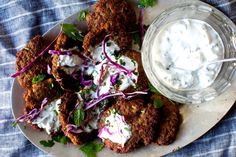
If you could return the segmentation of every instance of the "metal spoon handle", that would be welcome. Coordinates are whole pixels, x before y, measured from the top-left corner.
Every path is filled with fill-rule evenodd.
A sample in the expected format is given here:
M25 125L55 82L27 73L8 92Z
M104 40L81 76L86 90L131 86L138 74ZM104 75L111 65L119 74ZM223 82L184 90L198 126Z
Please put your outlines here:
M195 70L195 71L204 67L205 66L212 64L218 63L227 62L236 61L236 58L226 58L228 59L224 59L212 61L204 63L200 66L199 67L199 68Z

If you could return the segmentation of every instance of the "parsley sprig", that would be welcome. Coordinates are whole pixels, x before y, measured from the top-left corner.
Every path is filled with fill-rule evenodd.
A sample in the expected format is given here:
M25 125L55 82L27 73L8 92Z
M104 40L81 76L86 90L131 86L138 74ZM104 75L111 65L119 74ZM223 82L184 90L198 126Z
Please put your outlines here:
M34 77L33 76L32 83L35 84L36 84L46 79L47 76L44 74L40 74L38 75Z
M62 24L61 24L63 32L68 36L74 40L77 40L82 42L84 37L82 34L83 33L77 30L77 28L72 24L64 23Z
M84 10L80 11L79 15L77 19L79 20L77 21L83 21L87 18L86 17L89 13L89 11L87 10Z
M139 0L139 7L143 8L152 7L157 3L157 0Z
M85 117L85 113L83 109L78 109L74 112L73 117L73 119L74 123L78 126L80 126Z
M96 153L100 151L101 151L104 146L104 145L99 143L96 141L91 141L93 142L89 142L80 147L79 149L84 153L86 157L96 157Z

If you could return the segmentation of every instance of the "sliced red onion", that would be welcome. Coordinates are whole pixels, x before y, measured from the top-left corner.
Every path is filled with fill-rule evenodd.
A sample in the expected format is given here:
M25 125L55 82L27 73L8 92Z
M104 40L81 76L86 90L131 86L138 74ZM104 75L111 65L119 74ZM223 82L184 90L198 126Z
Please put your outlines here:
M12 75L10 76L14 78L15 78L19 76L26 71L31 68L34 63L38 60L39 60L39 58L45 54L45 53L57 39L61 33L61 29L59 33L57 36L44 50L30 63L19 71Z
M51 68L49 64L47 64L47 72L50 76L52 73L51 72Z
M110 76L110 81L113 87L115 84L116 84L119 77L119 73L116 73Z
M139 18L140 30L141 44L142 44L144 36L144 26L143 21L144 13L144 9L142 8L140 8L139 14Z

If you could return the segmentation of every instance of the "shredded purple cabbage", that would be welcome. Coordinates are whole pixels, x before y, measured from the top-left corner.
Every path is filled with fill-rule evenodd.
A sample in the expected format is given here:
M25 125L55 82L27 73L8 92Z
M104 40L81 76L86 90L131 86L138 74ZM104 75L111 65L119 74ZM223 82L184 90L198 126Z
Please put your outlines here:
M74 133L78 134L83 132L83 130L79 128L75 125L73 124L67 124L66 127L66 135L68 135L68 133Z
M53 50L49 50L48 53L54 55L52 54L57 55L65 55L72 56L72 52L71 51L67 51Z
M52 73L51 72L52 70L49 64L47 64L47 72L50 76Z
M119 77L119 73L116 73L110 76L110 81L113 87L115 84L116 84Z
M61 33L61 31L60 31L56 38L40 53L33 61L19 71L12 75L10 76L14 78L15 78L19 76L26 71L31 68L36 61L40 59L39 58L45 54L45 53L57 39Z
M33 121L31 120L33 120L38 116L45 106L47 104L48 100L49 99L45 98L44 99L42 102L40 109L36 109L36 108L32 110L27 114L21 116L16 119L16 122L27 122L29 123Z
M106 45L105 43L106 39L111 35L106 35L102 42L102 44L103 52L108 61L110 62L118 68L125 70L127 74L132 74L131 71L130 71L124 67L117 63L111 60L111 58L107 55L106 50L105 51Z
M148 94L146 90L144 91L138 91L130 93L128 93L118 92L113 94L109 93L103 94L96 99L92 100L89 102L85 103L85 106L84 110L87 110L91 108L102 101L107 99L111 97L121 96L125 99L129 99L134 97L138 95L144 95Z

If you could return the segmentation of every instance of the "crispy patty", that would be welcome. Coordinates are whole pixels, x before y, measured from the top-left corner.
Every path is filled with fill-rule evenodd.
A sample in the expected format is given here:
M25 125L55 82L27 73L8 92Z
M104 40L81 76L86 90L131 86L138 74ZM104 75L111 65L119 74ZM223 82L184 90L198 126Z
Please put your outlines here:
M46 45L45 41L40 35L36 36L32 39L30 41L26 46L26 47L19 51L16 55L16 70L17 72L29 64L45 49ZM18 77L18 80L21 86L25 88L31 88L32 84L32 78L40 74L47 73L47 65L50 61L50 58L48 54L46 53L37 60L32 66L32 67L23 73Z
M149 82L147 78L144 70L142 64L141 57L141 53L134 50L128 50L124 52L124 55L136 61L138 65L138 70L139 76L138 74L137 88L132 88L134 87L129 88L126 90L124 91L126 92L143 91L147 89L148 89L148 82Z
M144 103L143 99L135 99L129 100L119 99L116 103L109 108L102 114L99 124L99 129L101 129L106 126L105 121L106 117L107 117L111 114L111 110L114 109L121 115L124 116L126 123L130 125L132 134L131 138L125 143L124 147L123 148L121 144L115 143L114 143L108 139L106 139L103 141L106 147L107 147L116 152L121 153L126 153L142 145L146 145L150 144L153 140L153 138L155 135L155 131L154 126L156 126L159 120L159 115L158 110L157 110L151 105L144 104Z
M25 102L25 109L26 113L27 113L33 109L36 108L40 108L41 105L44 98L48 98L48 100L49 102L55 100L53 99L59 98L62 92L60 87L59 85L54 79L50 78L40 82L32 85L32 88L26 90L23 97Z
M152 100L158 99L162 101L163 105L160 109L161 117L160 125L159 125L157 133L156 139L157 140L153 141L159 145L168 145L172 143L176 138L177 132L178 134L179 127L181 123L181 116L179 112L179 108L178 108L177 104L176 104L165 97L161 95L156 94L152 96Z
M55 43L54 48L55 50L59 50L72 48L76 46L80 47L79 45L83 44L79 41L76 41L68 37L65 33L61 33L57 39Z
M131 47L132 43L132 38L130 33L127 32L129 32L133 29L136 23L136 16L135 12L131 6L124 0L100 0L95 4L94 11L89 14L86 18L88 25L89 30L88 34L84 37L83 47L86 53L88 52L90 46L94 46L98 44L104 39L105 35L111 35L109 39L112 39L118 44L121 49L125 49Z
M100 0L95 4L94 9L94 11L87 16L86 19L88 24L89 30L94 30L103 27L104 23L105 25L107 21L111 20L113 23L113 27L114 27L118 28L114 25L121 25L121 24L125 26L127 31L132 29L132 28L136 23L136 15L134 10L127 1L123 0Z
M72 93L65 93L61 98L62 103L59 108L59 119L61 123L62 127L62 130L67 137L71 140L72 143L76 145L80 145L84 143L94 139L97 135L97 131L95 130L94 130L91 132L90 133L84 132L78 134L70 132L67 135L66 128L67 124L73 124L73 122L72 121L68 121L68 119L70 112L74 110L76 103L77 105L78 97L76 94Z

